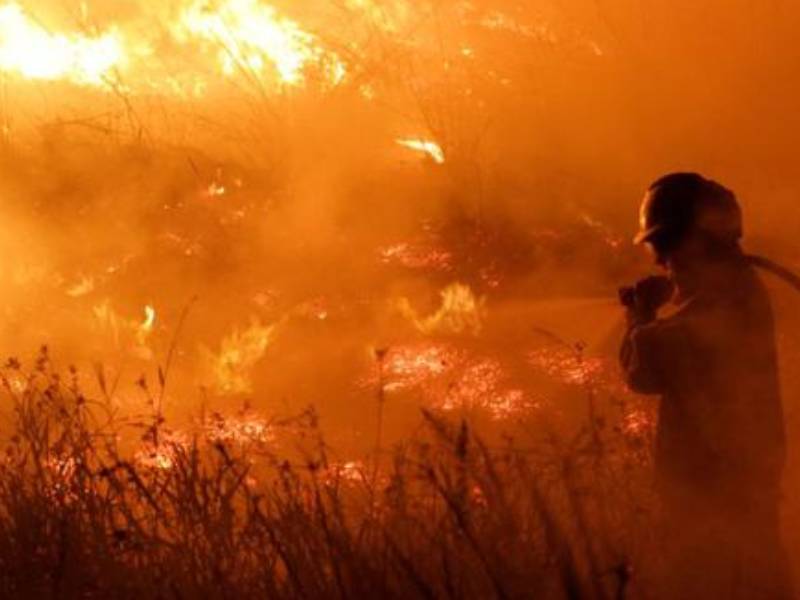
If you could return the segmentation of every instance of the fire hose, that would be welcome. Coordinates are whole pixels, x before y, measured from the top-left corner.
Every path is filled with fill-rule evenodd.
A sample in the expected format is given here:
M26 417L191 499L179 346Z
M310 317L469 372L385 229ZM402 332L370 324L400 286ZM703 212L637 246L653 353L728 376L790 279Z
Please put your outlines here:
M793 288L800 293L800 276L786 267L768 258L758 255L744 255L745 261L749 264L765 271L777 277ZM650 283L654 284L659 283L654 287L657 297L661 297L661 302L656 302L656 306L666 301L672 294L672 285L666 277L652 277ZM636 302L636 292L635 287L624 287L619 290L619 298L621 303L627 307L633 307Z
M745 255L745 259L750 264L768 272L776 276L799 292L800 292L800 276L787 268L767 258L756 255Z

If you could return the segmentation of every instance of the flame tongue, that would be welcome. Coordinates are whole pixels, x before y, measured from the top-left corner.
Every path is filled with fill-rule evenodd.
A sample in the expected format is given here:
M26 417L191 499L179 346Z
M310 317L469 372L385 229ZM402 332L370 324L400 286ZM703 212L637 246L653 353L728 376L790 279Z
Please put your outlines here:
M334 66L335 78L341 78L344 68L333 54L325 51L317 42L315 36L301 29L298 24L287 18L279 16L274 8L260 3L256 0L227 0L211 4L201 0L191 5L184 13L176 32L179 38L198 38L218 47L220 59L224 73L230 76L239 70L260 76L268 67L272 67L281 83L298 84L303 82L305 69L312 64L328 61Z
M250 393L252 384L250 377L251 371L263 357L276 335L278 328L278 324L268 325L263 325L255 319L248 328L243 330L236 329L222 341L219 352L210 355L213 380L214 385L218 392L225 394L231 394Z
M397 144L402 146L425 154L437 164L444 164L446 160L445 154L441 146L436 141L421 139L398 139Z
M324 47L315 35L306 31L296 22L279 14L275 8L258 0L188 0L179 16L169 27L170 37L186 51L209 50L217 52L223 76L242 74L261 82L272 81L287 85L302 85L310 68L316 69L327 84L337 85L346 75L345 65L334 52ZM133 44L124 39L116 27L95 36L79 32L50 32L19 4L13 2L0 5L0 71L16 74L28 80L67 81L79 85L101 87L108 84L122 67L148 69L155 49L161 42L155 37L148 37Z
M123 42L117 32L110 32L98 37L91 37L80 34L52 34L27 15L18 4L7 4L0 7L0 70L16 73L27 78L37 80L53 80L64 79L81 85L101 85L107 80L114 68L120 65L125 57Z

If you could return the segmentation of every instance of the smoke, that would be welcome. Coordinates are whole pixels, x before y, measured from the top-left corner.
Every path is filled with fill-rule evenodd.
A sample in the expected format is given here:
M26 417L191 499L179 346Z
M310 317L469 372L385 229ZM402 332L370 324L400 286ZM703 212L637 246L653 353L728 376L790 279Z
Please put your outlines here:
M800 57L794 38L800 10L789 2L581 0L516 3L497 0L431 2L191 0L65 3L54 1L20 2L31 23L72 42L112 35L119 39L125 57L88 81L77 66L63 76L37 77L3 61L0 101L1 285L3 301L0 348L6 355L30 355L41 342L82 367L98 361L123 383L125 406L139 407L134 382L142 373L152 375L172 356L167 412L186 416L203 401L222 408L251 397L259 409L288 413L314 403L340 438L358 447L371 436L376 360L384 350L404 382L436 373L436 385L403 388L389 409L396 439L406 432L421 399L446 388L444 406L457 407L461 392L490 370L505 413L533 378L523 355L542 342L542 329L605 359L612 356L621 321L613 299L616 288L653 267L628 241L635 230L639 197L652 179L670 170L698 170L736 190L745 209L747 247L790 265L800 260L796 246L798 177L794 154L800 85L794 74ZM148 306L155 316L145 337L141 332ZM252 37L251 23L271 36ZM447 290L459 290L448 311ZM407 308L405 317L395 309L403 297ZM0 29L0 51L10 35Z

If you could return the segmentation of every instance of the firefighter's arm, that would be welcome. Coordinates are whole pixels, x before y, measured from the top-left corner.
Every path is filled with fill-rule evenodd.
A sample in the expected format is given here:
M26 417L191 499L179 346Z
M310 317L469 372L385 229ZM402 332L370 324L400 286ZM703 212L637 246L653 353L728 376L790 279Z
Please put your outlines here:
M629 387L636 392L648 394L662 393L665 389L664 370L664 361L669 355L670 322L656 320L659 308L669 300L674 290L671 281L662 277L650 277L639 282L633 287L620 289L620 300L626 308L628 327L620 352L620 361L625 378Z
M620 352L620 362L625 380L629 388L636 392L644 394L656 394L665 392L663 343L662 324L656 321L652 323L635 323L630 325L623 340Z

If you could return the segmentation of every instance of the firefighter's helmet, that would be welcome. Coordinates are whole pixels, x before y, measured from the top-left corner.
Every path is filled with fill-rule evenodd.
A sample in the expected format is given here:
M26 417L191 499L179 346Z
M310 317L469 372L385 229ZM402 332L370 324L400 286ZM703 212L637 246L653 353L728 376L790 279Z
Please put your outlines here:
M634 239L635 243L651 243L656 249L669 250L691 233L698 233L718 243L734 243L742 237L742 214L734 193L718 183L695 173L673 173L659 179L651 185L641 207L640 216L640 230Z

